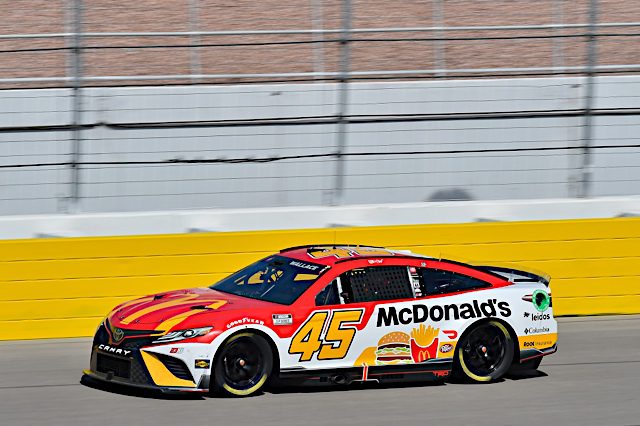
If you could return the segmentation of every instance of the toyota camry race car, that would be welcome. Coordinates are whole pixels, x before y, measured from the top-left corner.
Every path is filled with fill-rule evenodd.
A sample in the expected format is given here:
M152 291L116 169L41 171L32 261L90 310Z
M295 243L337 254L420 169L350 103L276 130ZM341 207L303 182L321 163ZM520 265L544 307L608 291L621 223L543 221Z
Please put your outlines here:
M548 277L516 269L472 265L381 248L344 245L314 246L287 248L252 264L209 287L166 292L137 299L115 307L101 323L94 337L89 369L84 373L94 379L133 386L159 389L163 391L217 391L239 396L257 393L267 382L292 380L298 383L326 383L377 382L414 379L443 380L451 374L472 382L489 382L500 378L512 368L536 370L542 357L556 352L557 324L553 316Z

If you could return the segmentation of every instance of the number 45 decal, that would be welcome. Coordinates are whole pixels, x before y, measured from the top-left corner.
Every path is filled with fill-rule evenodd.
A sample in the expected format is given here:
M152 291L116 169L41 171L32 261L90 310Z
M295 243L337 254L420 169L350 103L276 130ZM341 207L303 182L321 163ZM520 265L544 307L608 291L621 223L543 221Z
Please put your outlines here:
M299 329L292 338L289 350L290 354L300 354L300 361L309 361L318 350L317 360L341 359L346 356L350 347L356 332L355 324L359 324L364 310L342 310L333 312L328 321L329 312L325 311L314 312ZM322 333L326 326L327 329L322 339Z

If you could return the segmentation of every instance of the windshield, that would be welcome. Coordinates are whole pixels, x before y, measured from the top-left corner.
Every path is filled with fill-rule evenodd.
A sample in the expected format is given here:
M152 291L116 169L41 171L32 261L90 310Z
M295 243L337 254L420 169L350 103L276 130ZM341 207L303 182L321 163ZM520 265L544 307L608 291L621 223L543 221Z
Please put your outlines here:
M281 256L272 256L255 263L235 273L210 287L216 290L240 296L282 304L290 305L313 284L326 267L322 265L301 261Z

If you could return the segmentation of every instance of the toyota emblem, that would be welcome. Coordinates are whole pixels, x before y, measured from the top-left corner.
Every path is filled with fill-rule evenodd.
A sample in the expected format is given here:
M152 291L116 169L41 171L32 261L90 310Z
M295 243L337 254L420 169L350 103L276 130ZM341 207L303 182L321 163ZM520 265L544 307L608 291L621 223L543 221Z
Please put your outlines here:
M119 328L115 328L113 331L113 336L115 344L116 343L120 342L124 337L124 332L123 330Z

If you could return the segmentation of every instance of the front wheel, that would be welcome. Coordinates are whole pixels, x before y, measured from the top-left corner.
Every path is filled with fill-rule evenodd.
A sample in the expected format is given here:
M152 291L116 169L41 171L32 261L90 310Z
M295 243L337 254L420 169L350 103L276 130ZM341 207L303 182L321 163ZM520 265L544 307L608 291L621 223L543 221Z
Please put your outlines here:
M461 339L456 348L454 371L455 375L463 379L474 382L489 382L499 379L507 373L512 363L514 355L513 341L509 332L503 324L495 320L490 320L475 326Z
M269 344L262 336L252 333L241 333L233 336L225 343L215 363L214 376L215 389L222 393L234 396L248 396L256 393L265 385L272 371L273 355Z

